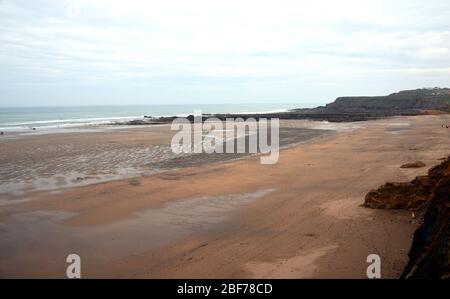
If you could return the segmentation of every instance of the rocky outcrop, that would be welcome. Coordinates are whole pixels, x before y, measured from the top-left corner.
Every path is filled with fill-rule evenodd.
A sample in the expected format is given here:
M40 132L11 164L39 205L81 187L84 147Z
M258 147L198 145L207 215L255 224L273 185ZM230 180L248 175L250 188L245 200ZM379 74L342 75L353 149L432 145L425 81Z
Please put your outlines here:
M401 168L421 168L426 166L426 164L421 161L416 161L418 162L408 163L404 164L399 167Z
M414 209L420 206L428 200L430 193L430 185L428 177L417 177L414 181L406 183L387 183L376 190L370 191L366 196L364 206L369 208L382 209Z
M450 156L440 164L430 169L427 176L421 176L408 183L388 183L376 190L369 192L366 196L364 206L371 208L406 209L415 210L423 208L424 212L422 221L419 227L414 234L412 246L409 253L409 261L401 278L450 278L450 269L449 265L450 249L449 239L450 235Z

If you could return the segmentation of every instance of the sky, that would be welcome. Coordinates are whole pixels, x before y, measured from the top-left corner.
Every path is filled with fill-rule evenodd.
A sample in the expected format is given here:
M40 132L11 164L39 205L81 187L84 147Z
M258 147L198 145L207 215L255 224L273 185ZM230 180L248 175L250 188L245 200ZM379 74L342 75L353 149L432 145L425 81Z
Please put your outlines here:
M367 0L315 1L215 0L168 0L160 1L136 0L0 0L0 106L175 104L206 103L299 103L327 103L339 96L362 95L383 95L400 90L439 86L450 88L450 0L404 0L389 1Z

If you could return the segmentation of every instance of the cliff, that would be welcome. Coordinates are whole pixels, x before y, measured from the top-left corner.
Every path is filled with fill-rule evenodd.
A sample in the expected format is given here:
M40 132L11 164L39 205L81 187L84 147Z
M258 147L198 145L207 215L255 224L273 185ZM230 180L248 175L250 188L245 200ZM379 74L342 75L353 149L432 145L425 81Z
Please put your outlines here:
M423 208L424 212L420 225L414 235L412 245L409 254L409 261L401 277L410 279L419 278L433 279L440 278L450 278L450 268L449 264L450 250L450 245L449 241L450 231L449 221L450 217L450 157L449 157L439 165L432 168L429 172L427 176L418 177L414 180L408 183L389 183L367 194L364 205L370 208L388 208L417 210Z
M365 97L339 97L336 101L325 106L328 109L345 112L346 111L383 111L387 110L392 111L396 111L399 113L407 111L412 113L416 111L418 112L422 110L439 110L450 111L450 89L444 88L445 89L436 88L432 89L422 89L401 91L387 96Z
M335 122L362 121L392 116L409 115L418 115L443 112L446 113L450 112L450 88L423 88L425 89L408 90L402 91L385 96L338 97L335 101L324 106L320 106L315 108L295 109L288 112L264 114L234 115L230 114L224 115L216 115L220 118L231 117L241 117L246 118L251 117L255 118L262 117L276 117L282 119L300 119L323 120Z

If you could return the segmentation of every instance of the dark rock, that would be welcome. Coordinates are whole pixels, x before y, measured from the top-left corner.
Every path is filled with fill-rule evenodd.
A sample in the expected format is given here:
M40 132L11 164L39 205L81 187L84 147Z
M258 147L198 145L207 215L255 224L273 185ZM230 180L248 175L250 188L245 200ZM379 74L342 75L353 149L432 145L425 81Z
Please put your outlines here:
M402 275L402 278L417 279L437 279L450 278L450 268L449 264L450 250L450 228L449 224L450 214L450 177L448 176L438 182L433 196L429 203L421 225L416 231L414 235L412 246L409 253L409 262Z
M137 179L133 179L129 181L129 185L133 186L137 186L141 185L140 181Z
M403 164L400 168L421 168L426 166L426 164L420 161L418 161L416 162Z
M420 183L416 184L412 182L410 183L387 183L376 190L370 191L366 196L364 206L369 208L380 209L409 209L416 208L425 202L428 198L429 194L427 185Z

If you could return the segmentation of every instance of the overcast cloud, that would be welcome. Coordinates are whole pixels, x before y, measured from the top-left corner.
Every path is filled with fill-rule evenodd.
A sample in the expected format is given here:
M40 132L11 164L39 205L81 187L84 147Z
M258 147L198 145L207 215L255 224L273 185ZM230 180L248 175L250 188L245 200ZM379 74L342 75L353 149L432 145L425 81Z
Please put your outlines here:
M369 95L390 93L396 90L432 86L450 86L450 0L406 1L252 1L246 0L206 1L72 0L0 0L0 106L31 105L142 104L252 102L328 102L341 95Z

